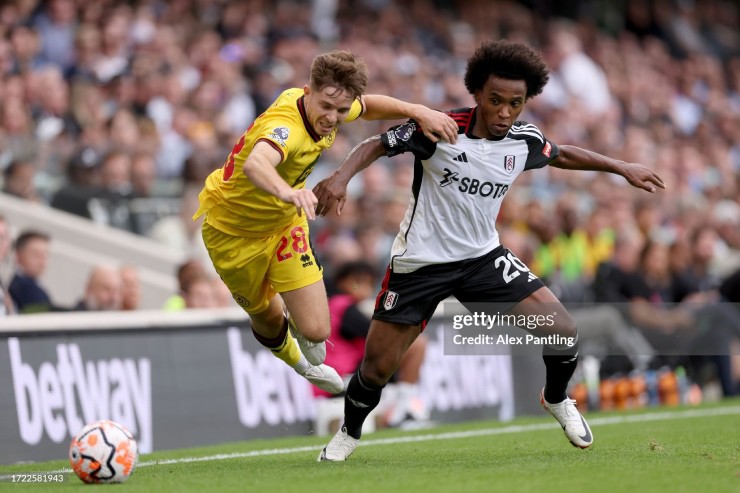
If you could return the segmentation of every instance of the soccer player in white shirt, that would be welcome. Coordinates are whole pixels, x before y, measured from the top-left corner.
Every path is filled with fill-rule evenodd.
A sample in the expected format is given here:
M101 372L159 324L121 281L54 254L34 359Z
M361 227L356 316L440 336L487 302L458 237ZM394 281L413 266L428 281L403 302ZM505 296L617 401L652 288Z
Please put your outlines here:
M414 121L401 124L358 145L334 173L313 189L318 199L317 214L324 215L334 209L340 214L350 178L380 157L412 152L415 157L415 172L410 203L392 248L389 266L378 297L361 368L351 379L345 397L345 423L320 454L319 460L344 461L354 450L360 438L363 421L380 400L382 389L398 366L401 357L424 328L439 302L453 295L462 303L499 303L508 314L529 317L557 313L553 323L540 325L531 332L549 342L542 345L547 378L539 399L543 407L558 420L572 445L585 449L594 442L590 428L565 391L577 364L578 342L576 326L558 299L513 253L500 244L494 221L507 191L520 172L548 165L564 169L602 171L621 175L632 185L650 192L665 187L661 178L644 165L620 161L578 147L551 143L535 125L517 120L527 101L541 92L548 79L548 69L540 54L521 43L500 41L483 43L468 61L464 82L474 98L477 106L453 110L448 113L459 124L458 138L455 144L429 141Z

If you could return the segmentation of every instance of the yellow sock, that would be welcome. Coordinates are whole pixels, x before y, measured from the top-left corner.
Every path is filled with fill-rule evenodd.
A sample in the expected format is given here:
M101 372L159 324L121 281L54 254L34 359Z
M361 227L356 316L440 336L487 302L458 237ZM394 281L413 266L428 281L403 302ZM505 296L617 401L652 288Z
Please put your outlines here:
M295 340L291 335L289 331L286 331L286 335L285 339L281 345L275 348L271 348L272 353L291 367L295 367L301 359L302 354Z

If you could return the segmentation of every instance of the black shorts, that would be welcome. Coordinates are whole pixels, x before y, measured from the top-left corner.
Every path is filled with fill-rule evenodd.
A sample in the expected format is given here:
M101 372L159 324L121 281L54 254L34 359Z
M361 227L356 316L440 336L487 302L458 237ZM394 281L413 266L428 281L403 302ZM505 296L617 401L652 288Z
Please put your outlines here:
M465 305L472 303L496 303L501 312L509 309L543 286L543 282L529 271L528 267L509 250L501 245L486 255L473 259L443 264L425 266L410 273L394 273L388 269L380 292L377 297L373 319L400 324L425 326L440 302L452 296Z

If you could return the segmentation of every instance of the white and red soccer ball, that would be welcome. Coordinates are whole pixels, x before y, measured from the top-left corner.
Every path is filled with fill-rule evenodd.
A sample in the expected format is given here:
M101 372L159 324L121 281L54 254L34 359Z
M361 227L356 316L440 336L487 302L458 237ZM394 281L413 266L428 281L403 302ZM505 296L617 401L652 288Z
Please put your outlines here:
M138 460L138 453L137 444L131 433L123 426L111 420L101 420L87 425L72 439L69 450L69 459L73 470L81 480L87 483L119 483L125 481L131 474Z

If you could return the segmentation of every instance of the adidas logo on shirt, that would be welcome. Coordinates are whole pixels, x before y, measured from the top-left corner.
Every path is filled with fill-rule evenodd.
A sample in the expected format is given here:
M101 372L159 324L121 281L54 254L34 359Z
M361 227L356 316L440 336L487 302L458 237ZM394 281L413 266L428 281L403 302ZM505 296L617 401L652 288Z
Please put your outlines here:
M468 161L467 157L465 152L464 152L453 158L453 161L462 162L463 162L467 163Z

